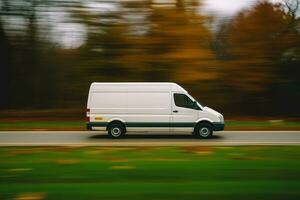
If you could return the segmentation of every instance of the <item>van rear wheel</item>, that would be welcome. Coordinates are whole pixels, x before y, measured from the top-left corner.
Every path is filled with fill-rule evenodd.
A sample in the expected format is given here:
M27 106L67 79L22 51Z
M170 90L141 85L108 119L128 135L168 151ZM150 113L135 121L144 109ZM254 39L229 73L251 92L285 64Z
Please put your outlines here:
M125 133L125 129L122 124L116 123L114 123L108 126L108 135L112 138L118 138L122 137Z
M213 129L211 124L206 122L201 122L203 123L199 123L195 129L195 133L194 131L195 135L196 135L202 138L209 138L211 137L213 133Z

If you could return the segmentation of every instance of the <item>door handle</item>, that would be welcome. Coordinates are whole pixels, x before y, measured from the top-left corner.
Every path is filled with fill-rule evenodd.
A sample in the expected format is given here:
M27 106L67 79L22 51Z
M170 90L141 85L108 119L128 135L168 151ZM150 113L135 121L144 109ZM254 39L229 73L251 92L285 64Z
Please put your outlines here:
M178 113L178 110L175 110L172 112L177 113Z

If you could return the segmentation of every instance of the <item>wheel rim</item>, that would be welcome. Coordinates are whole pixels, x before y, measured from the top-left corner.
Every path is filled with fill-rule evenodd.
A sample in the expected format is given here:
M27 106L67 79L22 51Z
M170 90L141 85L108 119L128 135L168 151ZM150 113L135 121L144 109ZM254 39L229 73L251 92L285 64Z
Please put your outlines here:
M206 137L210 135L210 131L209 128L205 127L201 127L203 128L200 128L199 133L201 136Z
M111 134L115 137L117 137L121 135L121 129L117 127L114 127L111 132Z

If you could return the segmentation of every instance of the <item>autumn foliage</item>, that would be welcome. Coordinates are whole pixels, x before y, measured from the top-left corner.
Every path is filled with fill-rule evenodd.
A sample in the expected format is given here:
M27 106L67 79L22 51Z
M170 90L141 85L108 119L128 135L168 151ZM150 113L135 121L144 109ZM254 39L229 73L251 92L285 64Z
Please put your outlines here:
M197 99L203 104L213 107L228 115L299 116L300 88L299 70L300 62L300 40L298 8L297 0L287 0L280 3L272 3L268 1L259 1L254 5L241 11L231 18L218 19L213 15L201 11L202 4L197 0L155 1L150 0L136 1L95 1L92 7L82 1L43 1L33 0L29 1L17 0L11 1L1 0L0 37L1 66L0 71L1 96L0 107L4 109L33 108L81 108L85 106L89 84L94 81L172 81L183 85ZM61 30L72 32L73 38L64 38L63 43L56 42L64 37L52 27L57 27ZM58 24L54 16L63 16ZM70 25L76 28L68 30ZM56 38L50 34L55 32ZM106 9L98 10L102 6Z

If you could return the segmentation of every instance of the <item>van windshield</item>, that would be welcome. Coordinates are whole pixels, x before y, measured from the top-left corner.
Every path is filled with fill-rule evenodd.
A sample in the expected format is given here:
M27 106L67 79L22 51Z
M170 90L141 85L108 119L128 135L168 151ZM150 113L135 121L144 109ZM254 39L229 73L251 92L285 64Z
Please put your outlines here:
M198 103L196 104L202 109L204 107L206 107L198 102L200 101L195 100L192 96L188 94L189 98L190 98L194 101Z
M205 107L205 106L199 103L199 101L196 101L199 107L201 108Z

